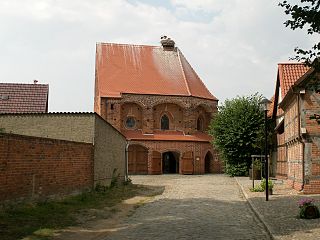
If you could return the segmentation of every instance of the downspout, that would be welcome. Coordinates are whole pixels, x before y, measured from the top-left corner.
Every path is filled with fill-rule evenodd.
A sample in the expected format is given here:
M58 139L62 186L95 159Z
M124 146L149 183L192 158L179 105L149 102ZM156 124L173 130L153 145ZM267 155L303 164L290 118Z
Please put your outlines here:
M300 105L300 94L298 91L297 95L298 113L298 140L302 145L302 185L300 191L304 191L305 177L305 143L303 139L303 137L301 133L301 122Z
M129 178L128 177L128 151L129 143L127 140L125 150L125 181L127 182Z

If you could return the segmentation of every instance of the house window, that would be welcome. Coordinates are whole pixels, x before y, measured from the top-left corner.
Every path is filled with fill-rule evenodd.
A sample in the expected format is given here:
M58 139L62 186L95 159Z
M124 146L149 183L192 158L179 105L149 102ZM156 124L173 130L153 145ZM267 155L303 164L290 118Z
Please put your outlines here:
M136 124L136 122L134 118L132 117L128 117L126 120L126 127L129 128L134 128Z
M199 131L203 131L203 118L202 117L198 117L197 122L197 130Z
M167 115L163 115L161 119L161 130L169 130L169 119Z
M114 108L114 104L111 104L110 107L112 111Z

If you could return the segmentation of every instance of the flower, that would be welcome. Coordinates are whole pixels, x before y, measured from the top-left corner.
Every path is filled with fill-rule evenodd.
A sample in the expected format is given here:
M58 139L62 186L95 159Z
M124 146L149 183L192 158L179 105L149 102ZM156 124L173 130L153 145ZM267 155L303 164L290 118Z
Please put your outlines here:
M304 208L302 207L310 206L314 204L315 200L310 198L305 198L298 201L299 208Z

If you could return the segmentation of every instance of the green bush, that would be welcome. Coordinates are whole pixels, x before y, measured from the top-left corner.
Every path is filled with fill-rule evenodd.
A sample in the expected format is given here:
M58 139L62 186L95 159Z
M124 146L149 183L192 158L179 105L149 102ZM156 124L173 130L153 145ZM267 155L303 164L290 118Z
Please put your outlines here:
M264 177L261 181L261 184L260 185L263 190L263 192L266 188L266 180ZM268 180L268 183L269 189L273 189L274 185L272 181L273 180Z
M248 167L246 163L239 163L237 164L226 164L225 170L226 174L230 175L231 176L248 176Z

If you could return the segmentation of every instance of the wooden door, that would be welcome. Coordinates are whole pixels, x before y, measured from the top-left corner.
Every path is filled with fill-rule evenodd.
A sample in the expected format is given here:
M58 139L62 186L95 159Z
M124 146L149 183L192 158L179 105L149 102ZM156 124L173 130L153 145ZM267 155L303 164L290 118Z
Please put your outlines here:
M187 152L183 154L181 162L182 162L181 171L182 174L193 174L194 170L193 157L193 152L189 151L190 152Z
M151 170L151 174L159 174L163 173L161 171L161 153L156 151L153 151L152 154L152 159Z
M145 148L139 145L131 145L133 146L129 146L128 153L128 168L129 174L147 174L148 172L148 150Z

